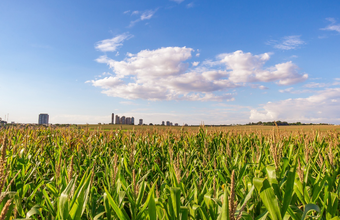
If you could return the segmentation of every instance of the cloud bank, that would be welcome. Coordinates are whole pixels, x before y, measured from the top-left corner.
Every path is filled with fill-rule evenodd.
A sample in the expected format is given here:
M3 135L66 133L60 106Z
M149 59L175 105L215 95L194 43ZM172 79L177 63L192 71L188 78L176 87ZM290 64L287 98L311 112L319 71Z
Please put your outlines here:
M314 95L304 98L288 99L276 102L269 102L263 106L262 110L252 109L250 113L250 120L255 121L264 121L283 120L287 121L316 122L326 122L331 123L340 122L340 114L339 110L340 106L340 88L330 88L318 92Z
M254 86L253 82L274 82L279 85L289 85L301 82L308 78L308 74L299 74L297 66L290 61L285 63L276 64L275 66L264 68L264 64L270 59L270 54L266 53L258 55L254 55L241 51L237 51L218 55L215 61L207 61L201 64L194 62L191 66L189 61L192 57L193 49L184 47L165 47L154 50L143 50L135 54L128 53L125 59L120 61L109 58L105 55L98 58L97 62L107 64L114 73L112 76L105 77L100 79L88 81L92 85L103 89L103 93L109 96L127 99L166 100L220 101L230 101L234 100L234 95L227 90L248 85L253 88L266 89L265 86Z

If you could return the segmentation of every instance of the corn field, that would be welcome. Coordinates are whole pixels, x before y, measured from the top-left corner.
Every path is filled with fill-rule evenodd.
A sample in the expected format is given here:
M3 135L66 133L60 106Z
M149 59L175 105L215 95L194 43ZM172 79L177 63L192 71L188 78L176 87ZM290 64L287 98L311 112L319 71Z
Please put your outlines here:
M276 128L269 132L208 130L202 127L195 131L173 130L161 131L157 130L115 131L89 131L85 129L59 128L12 128L0 130L1 151L0 164L0 185L1 189L0 204L0 219L50 219L61 220L100 219L111 220L115 219L128 220L148 219L153 220L197 219L208 220L262 220L266 219L279 220L323 219L328 220L340 219L339 197L340 193L339 147L340 133L336 131L321 132L312 130L307 132L300 131L292 132L282 131Z

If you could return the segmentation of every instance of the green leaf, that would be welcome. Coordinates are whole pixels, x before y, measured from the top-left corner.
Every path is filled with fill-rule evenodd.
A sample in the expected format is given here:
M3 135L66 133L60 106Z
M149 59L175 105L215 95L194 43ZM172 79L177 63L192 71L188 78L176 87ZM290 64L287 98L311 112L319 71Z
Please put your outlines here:
M111 220L112 219L111 216L111 210L109 204L108 197L107 199L107 195L108 194L104 193L104 206L106 213L107 220Z
M59 215L60 215L62 220L67 220L69 215L69 195L74 183L74 179L71 179L71 180L65 189L61 194L59 199L58 208Z
M80 186L79 185L80 189L77 194L73 195L77 198L76 199L71 208L70 215L73 220L80 220L85 209L87 203L89 191L90 191L90 187L91 173L87 178L85 182L81 185Z
M180 188L176 187L171 187L170 190L170 207L172 208L174 216L177 219L179 219L180 207Z
M285 192L283 200L283 204L281 208L281 217L285 216L287 210L291 202L292 197L294 190L294 185L296 170L296 163L295 166L291 168L288 172L288 176L285 185Z
M94 218L93 220L96 220L100 218L105 212L100 212L102 213L97 214Z
M105 187L105 192L110 205L114 210L116 214L120 220L129 220L129 218L125 212L124 214L124 211L120 209L114 201L113 199Z
M320 210L319 206L318 206L314 204L307 204L305 207L305 209L302 217L301 220L304 220L307 216L307 215L309 212L314 210L315 211L319 213L320 211Z
M269 182L273 189L275 194L280 201L281 201L281 197L280 190L278 185L278 181L277 180L275 167L271 166L267 166L266 169Z
M39 208L42 208L38 205L36 205L32 207L30 211L26 214L26 218L30 218L32 216L37 214L37 216L38 214L40 218L44 219L44 217L40 211Z
M260 195L261 199L269 213L272 219L273 220L282 220L282 219L278 202L277 197L276 199L274 191L273 189L269 183L270 182L266 179L260 178L254 178L254 184L257 190Z
M149 216L150 220L156 220L156 205L153 193L152 193L151 197L149 201L148 208Z

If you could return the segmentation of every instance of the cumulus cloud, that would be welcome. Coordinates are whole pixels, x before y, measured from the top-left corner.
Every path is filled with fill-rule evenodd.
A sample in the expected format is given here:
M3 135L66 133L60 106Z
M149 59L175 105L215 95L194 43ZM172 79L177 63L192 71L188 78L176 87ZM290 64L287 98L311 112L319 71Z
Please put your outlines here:
M252 109L250 113L250 120L255 121L282 120L289 121L314 122L322 122L335 123L336 121L340 121L340 113L338 110L340 107L340 88L330 88L318 92L314 95L305 98L289 99L276 102L269 102L263 106L262 110Z
M276 64L276 65L263 70L263 66L270 58L270 54L266 53L258 55L253 55L250 53L244 53L240 50L233 53L223 54L219 55L220 62L225 63L227 67L229 75L230 75L229 80L236 83L247 82L257 82L255 81L268 82L275 81L279 85L289 85L305 81L308 77L308 74L301 75L298 71L298 67L290 61L285 63Z
M327 19L330 23L327 27L320 29L322 30L335 31L340 33L340 24L337 24L335 19L333 18L327 18L326 21Z
M198 66L200 62L192 62L192 66Z
M234 94L226 92L229 90L237 87L244 86L248 83L276 81L277 84L283 85L287 85L303 81L308 75L302 75L297 72L297 66L290 62L279 64L264 70L263 66L270 57L268 53L258 55L254 55L240 51L228 54L222 54L218 56L216 61L205 61L202 67L198 66L199 62L193 62L191 69L189 61L192 57L193 49L184 47L166 47L154 50L143 50L135 54L128 53L124 60L119 61L109 58L105 55L98 58L97 62L107 64L113 71L114 75L100 79L88 81L94 86L102 88L105 95L130 99L165 100L185 100L208 101L232 101ZM267 89L265 86L257 85L258 89ZM216 69L216 64L223 68Z
M111 39L107 39L97 42L96 46L95 47L96 49L101 51L104 52L113 52L117 50L118 48L118 47L122 46L123 41L124 41L133 37L133 35L131 35L128 33L123 33L125 34L118 35L115 37Z
M285 50L290 50L295 49L299 46L306 43L302 40L300 35L293 35L291 36L286 36L280 41L273 40L267 43L274 46L274 48Z

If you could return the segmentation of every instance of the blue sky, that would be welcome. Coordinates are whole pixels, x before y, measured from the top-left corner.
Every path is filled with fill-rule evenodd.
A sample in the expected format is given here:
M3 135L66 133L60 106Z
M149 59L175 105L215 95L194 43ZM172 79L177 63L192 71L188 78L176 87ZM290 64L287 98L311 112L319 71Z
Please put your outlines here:
M109 123L111 113L145 119L145 123L160 123L167 120L181 124L229 124L278 120L291 121L340 123L340 67L339 63L340 35L340 1L206 1L202 0L106 1L0 1L0 118L9 114L9 121L28 123L37 123L39 113L49 113L51 123Z

